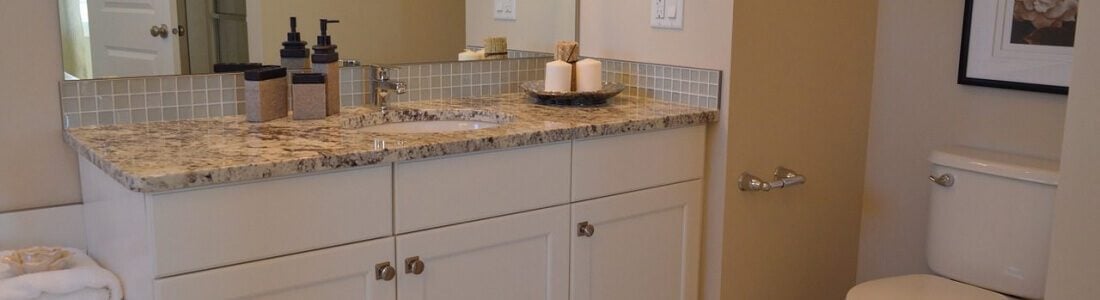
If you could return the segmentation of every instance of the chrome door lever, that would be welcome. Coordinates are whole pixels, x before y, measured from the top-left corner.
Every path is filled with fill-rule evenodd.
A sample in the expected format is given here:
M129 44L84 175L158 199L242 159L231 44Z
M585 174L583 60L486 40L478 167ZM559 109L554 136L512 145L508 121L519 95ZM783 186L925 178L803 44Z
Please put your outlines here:
M743 173L738 180L738 184L739 190L748 192L763 191L767 192L773 190L804 184L806 180L805 176L801 175L794 171L784 167L778 167L774 173L774 180L766 182L762 179L747 172Z

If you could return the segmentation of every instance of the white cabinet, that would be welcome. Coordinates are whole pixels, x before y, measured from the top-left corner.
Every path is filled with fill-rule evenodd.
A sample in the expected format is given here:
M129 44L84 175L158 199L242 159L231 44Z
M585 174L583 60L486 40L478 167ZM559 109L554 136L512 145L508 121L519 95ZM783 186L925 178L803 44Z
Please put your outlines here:
M571 300L630 300L635 299L692 300L697 298L699 253L701 237L701 180L688 182L573 204L572 217L575 232L572 236ZM584 225L590 225L591 237L583 233Z
M398 278L398 291L401 300L426 300L430 299L467 300L501 299L550 300L568 300L569 252L569 209L566 205L541 210L399 236L397 240L398 261L402 264ZM416 274L417 267L422 267L420 274Z
M693 127L575 141L363 168L146 195L127 190L85 159L80 164L89 251L102 265L120 275L128 299L317 299L426 300L541 299L545 300L696 299L700 241L703 163L705 128ZM395 276L389 280L376 280L376 270L381 263L389 263ZM582 234L578 224L591 225L592 235Z
M394 263L394 238L387 238L379 240L354 244L239 265L157 280L155 284L157 299L206 299L210 300L227 299L262 299L266 300L317 299L381 300L396 300L396 281L376 279L376 268L383 263Z

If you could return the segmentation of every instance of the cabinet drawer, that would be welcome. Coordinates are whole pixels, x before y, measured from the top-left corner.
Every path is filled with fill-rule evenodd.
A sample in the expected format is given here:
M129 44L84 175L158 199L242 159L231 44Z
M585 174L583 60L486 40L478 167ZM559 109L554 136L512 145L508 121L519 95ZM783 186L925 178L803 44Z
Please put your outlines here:
M158 300L189 299L268 299L339 299L394 300L396 296L396 285L394 281L376 280L374 270L379 263L393 263L394 251L394 238L373 241L332 248L212 270L157 280L154 286Z
M613 137L576 141L573 149L572 188L572 199L576 201L585 200L669 184L702 178L705 158L705 126L692 127Z
M147 198L147 207L150 211L156 258L156 273L158 278L183 273L372 239L392 234L391 169L389 166L253 183L155 195Z
M569 199L569 179L570 143L560 143L551 145L397 164L394 176L396 232L402 233L567 203Z

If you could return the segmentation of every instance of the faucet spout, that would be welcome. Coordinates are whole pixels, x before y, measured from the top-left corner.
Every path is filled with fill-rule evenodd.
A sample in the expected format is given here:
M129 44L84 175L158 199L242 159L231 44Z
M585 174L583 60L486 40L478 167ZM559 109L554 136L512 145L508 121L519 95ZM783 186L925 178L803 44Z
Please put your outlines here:
M397 69L396 67L389 67L385 66L371 65L369 70L370 78L369 82L370 86L367 104L368 103L385 110L387 97L392 93L399 94L406 94L408 89L407 82L399 80L394 80L390 78L389 71Z

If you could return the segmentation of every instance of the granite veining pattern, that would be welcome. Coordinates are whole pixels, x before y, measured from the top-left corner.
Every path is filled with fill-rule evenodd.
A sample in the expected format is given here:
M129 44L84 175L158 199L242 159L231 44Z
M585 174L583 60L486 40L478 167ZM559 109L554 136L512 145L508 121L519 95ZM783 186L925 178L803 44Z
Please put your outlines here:
M65 141L82 156L132 191L151 193L340 169L490 150L550 143L586 138L701 125L717 120L717 111L708 109L624 96L615 97L608 106L578 108L535 105L520 93L484 98L422 101L393 104L385 111L367 107L345 108L340 115L313 121L296 121L286 118L264 123L248 123L242 115L206 119L76 128L65 130ZM396 134L367 132L364 127L389 122L430 120L475 120L502 123L499 127L479 130L444 133L418 133Z

